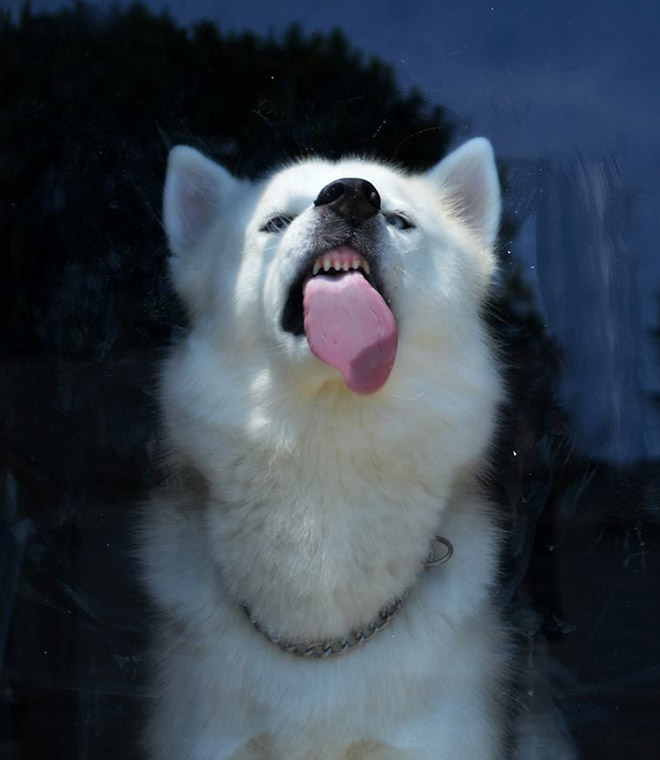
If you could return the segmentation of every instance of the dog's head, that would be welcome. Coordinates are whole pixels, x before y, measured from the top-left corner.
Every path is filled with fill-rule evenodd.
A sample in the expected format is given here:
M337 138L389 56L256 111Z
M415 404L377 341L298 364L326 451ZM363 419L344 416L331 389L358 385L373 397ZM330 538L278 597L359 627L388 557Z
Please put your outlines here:
M209 349L242 364L262 368L297 392L337 383L361 395L397 386L418 369L421 356L443 364L443 353L484 342L479 323L479 308L494 268L492 249L499 221L500 193L492 149L485 139L475 139L461 147L425 174L411 175L379 163L354 158L335 162L312 159L293 164L257 184L238 180L190 147L176 147L170 156L165 192L164 219L172 253L171 268L174 283L190 314L193 334L204 335Z

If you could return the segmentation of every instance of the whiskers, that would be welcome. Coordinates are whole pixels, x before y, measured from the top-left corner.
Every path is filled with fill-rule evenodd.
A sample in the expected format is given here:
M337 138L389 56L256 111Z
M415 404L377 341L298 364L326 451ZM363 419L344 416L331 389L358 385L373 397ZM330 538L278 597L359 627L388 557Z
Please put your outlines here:
M266 354L274 354L283 351L287 349L287 344L285 341L281 341L268 346L261 347L256 349L255 353L262 355Z

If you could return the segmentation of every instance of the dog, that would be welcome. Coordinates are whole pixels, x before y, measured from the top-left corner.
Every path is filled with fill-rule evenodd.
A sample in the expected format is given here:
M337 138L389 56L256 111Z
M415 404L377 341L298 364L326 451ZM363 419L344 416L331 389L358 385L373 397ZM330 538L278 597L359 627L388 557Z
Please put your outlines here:
M171 476L148 504L140 538L145 584L157 611L152 708L147 734L148 756L154 760L224 760L229 757L280 760L488 760L504 757L509 644L493 598L501 536L492 509L479 488L503 392L495 352L482 319L482 305L493 278L501 199L493 149L487 140L475 137L424 173L409 173L393 165L357 157L331 161L314 158L292 163L256 183L239 179L192 148L178 145L170 153L164 193L164 224L169 244L171 278L189 318L189 328L165 363L159 387Z

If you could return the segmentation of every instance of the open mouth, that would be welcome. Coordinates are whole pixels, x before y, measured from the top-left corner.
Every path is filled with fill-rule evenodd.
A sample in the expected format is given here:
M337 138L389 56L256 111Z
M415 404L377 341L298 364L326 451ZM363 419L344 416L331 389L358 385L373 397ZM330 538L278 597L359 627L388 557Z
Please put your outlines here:
M374 289L383 295L377 272L377 268L374 262L369 262L366 257L346 245L326 252L318 256L310 263L302 267L300 272L295 278L291 285L283 311L281 323L283 330L297 336L301 336L305 334L304 323L303 298L305 286L310 279L319 276L340 278L347 272L355 271L364 277Z
M283 327L296 335L304 334L311 351L316 357L341 373L348 388L359 394L369 394L381 389L391 373L397 350L398 332L395 318L378 285L375 269L375 262L371 262L352 248L345 246L318 255L295 280L290 290L283 318Z

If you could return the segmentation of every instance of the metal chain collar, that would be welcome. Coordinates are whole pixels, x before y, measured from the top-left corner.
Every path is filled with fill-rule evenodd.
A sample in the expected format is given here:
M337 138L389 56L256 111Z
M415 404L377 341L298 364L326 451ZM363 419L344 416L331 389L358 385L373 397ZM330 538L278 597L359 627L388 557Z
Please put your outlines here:
M406 591L401 597L379 611L377 618L368 625L350 633L344 638L340 637L325 641L308 644L284 640L274 636L253 617L246 604L241 605L252 625L273 644L288 653L311 659L323 659L344 653L364 643L386 628L401 608L404 598L410 592ZM431 569L447 562L453 554L453 546L449 540L440 536L434 536L425 567ZM443 549L438 553L439 544Z

